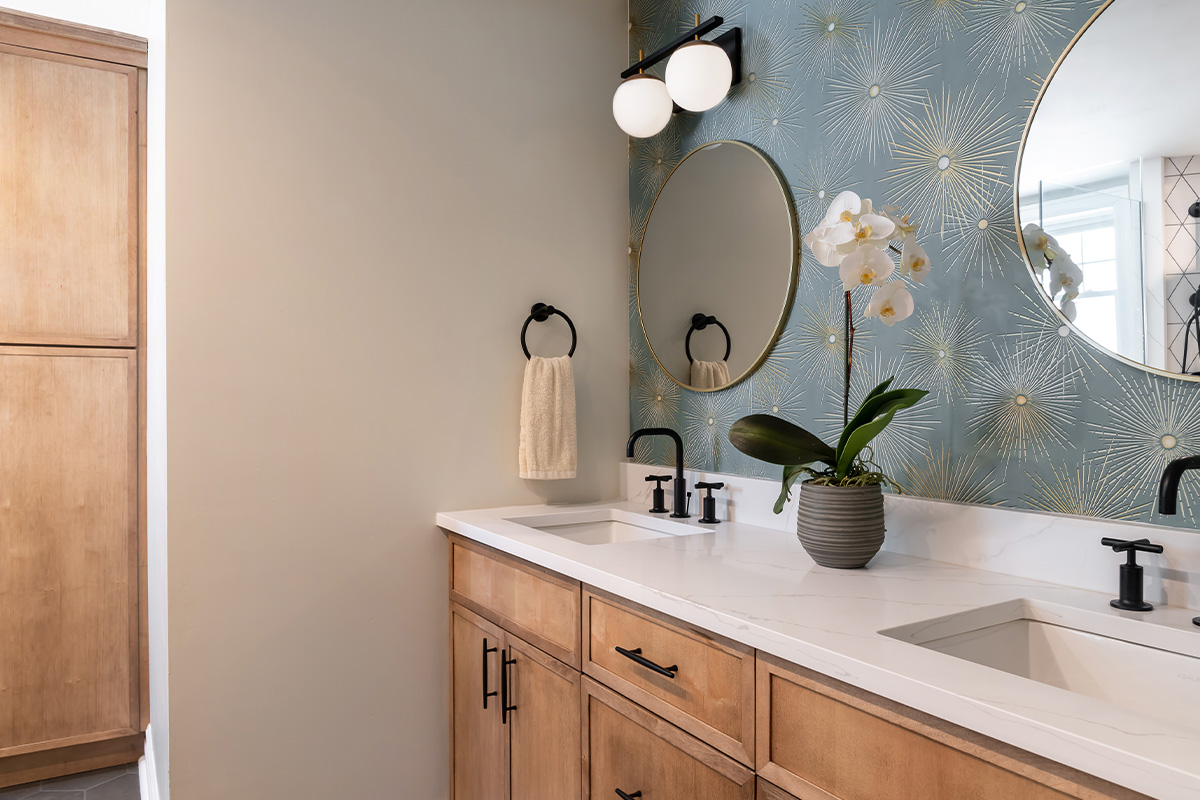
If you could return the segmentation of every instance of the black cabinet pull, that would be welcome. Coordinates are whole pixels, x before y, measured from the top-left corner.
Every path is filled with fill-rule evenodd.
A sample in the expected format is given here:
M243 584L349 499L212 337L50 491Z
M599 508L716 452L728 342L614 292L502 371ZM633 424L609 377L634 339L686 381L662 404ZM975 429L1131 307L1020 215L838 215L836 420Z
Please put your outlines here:
M515 658L508 658L510 651L506 649L501 651L501 664L502 668L501 677L501 698L502 724L507 724L508 720L509 712L515 711L517 707L509 704L510 689L509 666L517 663Z
M616 789L616 794L623 800L634 800L634 798L642 798L642 793L640 790L632 793L626 793L620 789Z
M488 698L497 696L497 691L488 691L489 680L488 667L488 654L493 653L498 651L498 647L489 647L487 638L483 638L482 671L483 708L488 710Z
M618 646L615 649L618 653L632 660L642 666L668 678L674 679L679 668L676 664L669 667L664 667L653 662L641 655L642 651L641 648L630 650Z

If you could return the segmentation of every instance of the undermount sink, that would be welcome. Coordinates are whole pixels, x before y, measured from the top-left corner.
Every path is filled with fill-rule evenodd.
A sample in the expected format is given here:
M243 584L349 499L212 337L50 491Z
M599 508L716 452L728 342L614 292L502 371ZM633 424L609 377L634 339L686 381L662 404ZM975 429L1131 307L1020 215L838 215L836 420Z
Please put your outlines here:
M1173 723L1200 729L1200 631L1182 630L1125 617L1023 599L881 631L883 635L1095 699Z
M697 534L706 531L665 519L661 519L612 508L598 508L511 518L507 521L552 534L584 545L601 545Z

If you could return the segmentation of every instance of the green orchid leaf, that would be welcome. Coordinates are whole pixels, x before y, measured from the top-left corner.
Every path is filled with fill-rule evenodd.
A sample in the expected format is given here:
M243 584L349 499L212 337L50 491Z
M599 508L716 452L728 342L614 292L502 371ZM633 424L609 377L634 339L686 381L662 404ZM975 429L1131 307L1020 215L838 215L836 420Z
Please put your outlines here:
M817 461L832 465L836 463L835 451L817 436L786 420L768 414L757 414L745 417L734 423L729 432L729 441L740 451L754 458L769 463L786 466L808 465Z
M850 435L856 428L877 416L874 400L884 394L895 378L893 376L882 382L870 391L864 399L857 412L843 430L836 449L838 460Z
M837 458L837 478L844 478L848 473L854 461L864 448L880 433L886 428L898 411L911 407L928 394L925 390L906 389L887 392L873 399L874 414L871 419L857 426L849 435ZM856 422L862 413L860 409L860 414L855 417Z
M782 489L774 507L774 514L781 514L787 502L790 498L790 492L796 481L803 474L806 467L805 465L796 465L794 466L785 466L783 472Z

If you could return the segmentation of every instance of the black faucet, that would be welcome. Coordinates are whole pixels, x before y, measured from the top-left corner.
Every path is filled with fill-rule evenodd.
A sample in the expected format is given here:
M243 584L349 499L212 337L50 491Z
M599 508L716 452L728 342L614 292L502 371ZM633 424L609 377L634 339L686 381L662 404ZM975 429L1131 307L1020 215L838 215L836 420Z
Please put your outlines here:
M1176 459L1168 463L1161 477L1158 494L1158 510L1160 515L1175 515L1177 511L1178 485L1183 473L1189 470L1200 469L1200 456L1193 455ZM1200 617L1196 617L1192 620L1196 626L1200 626Z
M674 441L676 452L676 460L675 477L673 483L673 508L671 518L689 518L688 503L686 497L686 484L683 474L684 467L683 442L680 434L670 428L646 428L635 431L628 439L626 451L627 458L633 458L635 445L638 439L644 436L662 435L671 437Z
M1143 600L1143 569L1136 561L1136 552L1143 552L1161 554L1164 549L1161 545L1153 544L1147 539L1142 539L1129 541L1104 537L1101 541L1102 545L1110 547L1117 553L1127 552L1127 562L1120 567L1120 597L1109 602L1111 606L1121 610L1143 612L1152 610L1153 606Z

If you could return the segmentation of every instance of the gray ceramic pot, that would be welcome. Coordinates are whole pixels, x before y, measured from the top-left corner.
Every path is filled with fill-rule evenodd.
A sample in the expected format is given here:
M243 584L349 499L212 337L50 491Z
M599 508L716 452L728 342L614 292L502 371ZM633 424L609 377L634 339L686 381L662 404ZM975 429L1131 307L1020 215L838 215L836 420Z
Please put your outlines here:
M808 554L821 566L843 569L863 568L875 556L882 546L885 532L883 494L880 485L864 487L842 487L815 485L805 482L800 489L798 502L797 535Z

